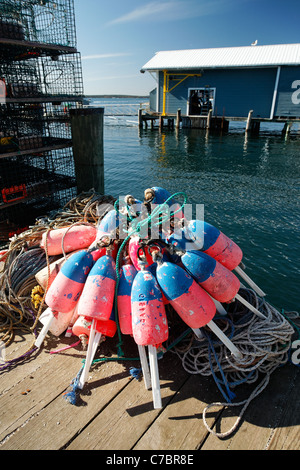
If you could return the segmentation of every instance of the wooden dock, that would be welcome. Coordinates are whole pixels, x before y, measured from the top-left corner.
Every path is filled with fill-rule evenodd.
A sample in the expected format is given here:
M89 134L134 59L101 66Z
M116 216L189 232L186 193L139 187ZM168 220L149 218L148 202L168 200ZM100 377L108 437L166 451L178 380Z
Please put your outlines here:
M300 414L300 368L289 363L275 371L271 376L269 384L261 394L250 403L236 431L227 438L219 438L207 430L202 419L204 409L211 403L224 401L212 378L188 374L183 368L177 355L169 351L159 361L160 379L163 409L154 410L151 390L146 390L143 381L138 381L130 375L130 367L139 367L139 362L134 360L114 360L110 362L98 362L92 366L88 382L81 393L76 406L69 404L63 395L80 370L85 353L79 346L57 354L49 354L54 350L74 343L74 338L48 337L42 349L17 366L1 372L0 450L101 450L109 452L116 450L131 451L128 455L139 455L138 451L174 451L178 454L190 452L194 459L199 458L198 450L299 450ZM233 426L242 407L233 407L218 406L207 411L207 424L219 433L225 432ZM18 357L28 349L33 337L19 336L7 350L6 360ZM99 347L96 357L102 354L112 358L116 355L116 340L109 339ZM127 336L123 348L126 358L136 358L137 350L131 338ZM238 398L249 395L248 385L236 391Z
M269 119L265 118L253 117L253 112L251 109L247 117L219 116L213 116L211 110L208 115L192 116L182 115L180 108L176 114L168 114L164 115L160 113L150 112L146 112L141 108L138 115L139 117L139 127L148 129L148 121L152 130L155 127L161 128L177 129L181 128L204 129L208 131L227 132L229 128L230 122L245 122L245 133L260 134L260 123L273 123L282 124L282 135L286 136L289 134L294 124L300 124L300 119L295 117L279 117L275 119Z

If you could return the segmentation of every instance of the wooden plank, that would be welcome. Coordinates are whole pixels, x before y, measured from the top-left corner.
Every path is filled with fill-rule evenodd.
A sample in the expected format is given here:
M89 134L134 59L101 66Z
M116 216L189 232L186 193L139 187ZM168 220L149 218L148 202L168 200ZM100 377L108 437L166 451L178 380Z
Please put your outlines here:
M38 153L42 153L54 150L57 150L72 147L72 140L70 139L61 139L62 141L61 143L57 144L50 145L37 148L33 148L25 150L19 150L15 152L12 152L0 154L0 158L8 158L17 156L30 155L34 155Z
M135 444L161 412L161 410L153 409L152 393L151 390L146 390L143 382L138 382L134 380L118 395L70 445L67 450L129 450L133 448ZM188 374L184 371L178 358L170 353L163 357L159 362L160 381L162 401L163 407L166 407L176 393L188 378ZM158 446L157 440L158 436L155 436L155 445ZM178 422L178 433L182 425Z
M80 369L81 365L80 355L73 356L52 356L50 361L38 368L1 396L0 421L0 439L3 440L7 436L25 423L30 418L40 411L59 395L60 396Z
M124 369L124 364L118 363L108 363L97 365L90 375L89 381L85 386L80 395L78 406L74 406L68 403L62 396L60 383L63 381L64 385L70 381L70 375L74 375L74 367L69 368L65 361L61 361L60 374L60 381L56 375L57 371L53 374L53 385L57 387L56 397L51 402L48 396L48 403L36 413L20 427L2 444L1 450L58 450L62 448L94 418L120 391L120 390L133 380L129 375L129 371ZM45 383L43 389L38 390L41 395L46 385ZM79 371L77 366L75 374ZM50 383L48 375L48 385ZM65 379L61 378L64 374Z
M68 53L73 54L77 52L77 48L63 45L50 44L48 43L43 43L31 41L13 39L9 38L0 38L0 45L14 46L20 48L18 47L37 49L48 51Z
M211 433L200 450L264 450L268 448L269 442L276 428L280 426L281 419L284 408L289 405L288 398L295 385L294 383L296 370L295 366L287 365L278 369L272 374L269 384L263 392L255 399L249 405L241 421L240 425L234 433L226 438L219 438ZM218 423L215 430L219 433L224 433L233 426L242 407L229 407L224 410ZM299 388L299 377L298 375L297 383Z
M198 375L192 375L185 383L168 406L141 438L134 448L134 450L163 450L167 449L178 450L196 450L200 448L202 442L206 439L208 432L203 423L202 418L203 410L209 402L219 400L219 395L213 379L208 377L202 377ZM211 427L218 416L218 411L214 411L209 414L208 422Z
M288 395L283 407L282 419L280 421L279 426L275 429L268 446L268 450L300 450L300 444L299 440L300 432L300 396L299 391L300 385L299 368L296 367L294 381L290 382L291 393Z
M13 387L26 377L31 374L44 364L45 364L51 359L50 350L62 345L60 340L53 337L51 338L48 336L45 341L46 347L43 347L29 356L23 361L13 363L10 368L3 369L0 373L0 396L11 388ZM15 361L31 349L35 339L34 335L23 331L21 332L16 330L13 342L5 348L5 361ZM4 367L5 363L1 363L1 367Z

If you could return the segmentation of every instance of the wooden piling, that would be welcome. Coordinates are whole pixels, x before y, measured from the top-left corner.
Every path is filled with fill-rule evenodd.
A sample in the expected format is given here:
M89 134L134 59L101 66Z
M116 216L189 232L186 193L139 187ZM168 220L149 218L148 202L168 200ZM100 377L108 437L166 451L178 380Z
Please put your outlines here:
M292 127L293 123L289 121L287 121L284 125L282 132L282 134L285 138L288 137L289 134Z
M138 124L139 128L142 128L143 127L143 123L142 112L143 112L142 108L139 108L138 113Z
M73 151L78 193L88 191L93 188L97 193L104 194L104 156L103 133L104 108L80 108L71 110L70 109L71 126L73 146Z
M206 128L209 130L211 126L211 125L212 109L210 109L208 113L207 118Z
M251 124L252 118L253 110L250 110L249 112L247 121L246 126L245 132L249 132L251 128Z
M180 128L181 116L181 109L178 109L177 112L176 125L176 129L179 129Z

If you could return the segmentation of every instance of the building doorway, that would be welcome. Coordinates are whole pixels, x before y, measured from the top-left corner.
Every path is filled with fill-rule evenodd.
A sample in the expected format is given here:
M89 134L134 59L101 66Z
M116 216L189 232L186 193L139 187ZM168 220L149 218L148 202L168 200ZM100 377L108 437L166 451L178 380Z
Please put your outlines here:
M216 89L214 88L204 87L206 88L189 88L188 92L187 115L196 115L207 116L210 110L214 111L215 97Z

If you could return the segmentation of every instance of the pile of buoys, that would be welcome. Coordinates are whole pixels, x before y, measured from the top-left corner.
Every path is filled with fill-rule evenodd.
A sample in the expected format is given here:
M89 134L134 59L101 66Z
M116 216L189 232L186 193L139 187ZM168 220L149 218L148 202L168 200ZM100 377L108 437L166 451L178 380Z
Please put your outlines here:
M226 315L226 305L237 300L261 318L265 318L261 312L238 294L242 284L236 275L240 275L261 296L266 295L244 272L242 263L243 253L239 246L218 229L203 221L186 219L184 215L185 202L181 204L165 189L157 187L146 189L144 203L130 195L118 202L99 222L97 228L90 225L78 224L71 227L48 231L42 238L40 245L48 254L60 257L48 271L47 291L45 297L46 310L40 318L43 327L34 345L39 348L49 330L54 334L60 334L69 327L87 349L85 363L79 381L79 389L83 388L96 352L102 337L114 337L119 328L121 334L132 336L138 348L146 389L152 388L154 407L160 409L162 405L160 392L157 350L169 339L169 329L166 305L170 304L181 319L200 339L202 335L201 328L208 327L229 350L237 360L242 359L242 353L214 322L215 314ZM38 273L35 278L45 287L45 274ZM167 219L171 224L165 229ZM149 370L146 347L149 355Z

